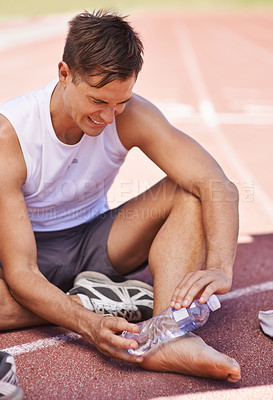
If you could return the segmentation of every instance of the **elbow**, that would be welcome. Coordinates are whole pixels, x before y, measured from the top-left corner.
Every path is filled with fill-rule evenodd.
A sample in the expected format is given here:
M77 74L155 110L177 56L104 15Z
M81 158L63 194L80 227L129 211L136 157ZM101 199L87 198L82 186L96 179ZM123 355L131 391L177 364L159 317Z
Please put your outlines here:
M232 201L234 201L235 204L239 205L239 191L236 185L232 182L228 180L227 188L228 188L229 199Z
M215 190L212 190L212 199L215 201L227 202L232 203L237 209L239 205L239 191L236 185L228 179L226 178L225 180L221 181L219 185L215 184Z
M210 201L215 202L231 202L238 207L239 203L239 191L236 185L227 178L222 176L215 178L209 179L205 181L201 181L202 185L195 185L195 194L202 200Z

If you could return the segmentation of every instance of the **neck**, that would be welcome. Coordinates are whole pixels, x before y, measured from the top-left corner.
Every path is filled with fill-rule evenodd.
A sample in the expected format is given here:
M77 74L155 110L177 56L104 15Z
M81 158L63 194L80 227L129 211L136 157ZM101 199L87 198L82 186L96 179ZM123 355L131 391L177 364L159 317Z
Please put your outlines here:
M58 139L62 142L66 144L72 145L78 143L81 139L84 134L80 129L74 122L71 116L69 116L65 109L63 98L63 89L59 82L53 92L51 97L50 106L50 112L53 128Z

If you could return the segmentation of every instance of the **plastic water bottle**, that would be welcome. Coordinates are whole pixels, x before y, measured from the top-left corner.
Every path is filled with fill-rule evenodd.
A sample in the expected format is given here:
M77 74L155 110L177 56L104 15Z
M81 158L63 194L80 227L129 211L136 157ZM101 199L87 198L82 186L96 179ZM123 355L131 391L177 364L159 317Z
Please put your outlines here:
M168 307L160 314L148 320L136 324L140 327L140 333L133 333L126 331L122 331L122 336L128 339L135 339L138 343L138 349L128 349L129 354L138 355L143 354L157 344L165 340L185 335L186 333L204 325L207 321L211 310L214 311L221 307L220 303L216 295L211 295L207 302L208 303L199 303L198 299L194 300L188 308L182 308L178 310Z

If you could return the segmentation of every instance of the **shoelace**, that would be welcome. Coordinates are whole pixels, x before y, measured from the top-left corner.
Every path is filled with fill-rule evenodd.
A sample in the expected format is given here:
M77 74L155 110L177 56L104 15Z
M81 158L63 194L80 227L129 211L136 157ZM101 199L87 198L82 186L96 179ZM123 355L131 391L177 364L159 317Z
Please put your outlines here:
M114 316L126 318L132 320L138 320L141 316L141 314L137 307L132 305L131 307L126 306L126 309L121 306L117 306L112 304L108 304L106 308L104 305L94 305L95 311L100 314L109 314L109 313ZM120 311L124 308L124 312Z

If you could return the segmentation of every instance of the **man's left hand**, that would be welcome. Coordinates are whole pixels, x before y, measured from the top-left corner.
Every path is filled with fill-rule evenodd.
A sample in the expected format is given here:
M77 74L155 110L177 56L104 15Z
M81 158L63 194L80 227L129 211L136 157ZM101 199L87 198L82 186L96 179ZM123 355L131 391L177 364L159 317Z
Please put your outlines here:
M189 307L192 302L195 298L199 298L199 303L205 303L211 295L215 293L222 294L226 293L230 290L232 282L232 276L227 274L220 270L198 270L200 271L191 272L187 273L184 277L176 287L171 298L170 306L176 309L180 309L182 307Z

